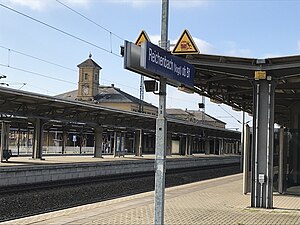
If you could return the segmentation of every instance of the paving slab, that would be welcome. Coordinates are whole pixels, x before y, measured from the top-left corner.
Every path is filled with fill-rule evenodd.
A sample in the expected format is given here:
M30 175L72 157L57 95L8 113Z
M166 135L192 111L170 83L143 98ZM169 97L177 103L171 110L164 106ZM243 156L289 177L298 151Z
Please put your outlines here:
M274 193L274 209L262 209L250 208L250 195L242 195L242 174L229 176L168 188L166 190L165 215L165 224L234 224L238 225L269 224L300 224L300 196L282 195ZM32 224L36 225L49 224L132 224L153 224L153 213L154 202L153 191L116 199L72 208L43 214L5 222L1 224Z

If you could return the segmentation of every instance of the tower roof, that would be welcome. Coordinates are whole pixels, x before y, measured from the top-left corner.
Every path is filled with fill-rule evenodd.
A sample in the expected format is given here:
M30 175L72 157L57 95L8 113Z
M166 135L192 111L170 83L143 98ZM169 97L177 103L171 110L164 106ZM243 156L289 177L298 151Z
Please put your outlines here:
M86 60L78 65L76 66L80 68L85 67L95 67L101 69L102 69L101 66L100 66L94 61L90 58Z

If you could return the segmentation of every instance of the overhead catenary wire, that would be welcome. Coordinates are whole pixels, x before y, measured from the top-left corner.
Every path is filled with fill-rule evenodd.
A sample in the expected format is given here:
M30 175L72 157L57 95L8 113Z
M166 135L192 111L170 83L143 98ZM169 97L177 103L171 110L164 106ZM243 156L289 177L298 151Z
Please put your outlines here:
M23 83L21 87L17 89L20 90L28 83Z
M66 35L99 49L108 53L110 53L121 58L122 56L113 52L112 49L112 45L110 46L110 50L104 48L93 43L76 36L63 30L46 23L30 16L26 14L9 7L5 5L0 3L0 6L16 13L34 21L55 30ZM27 70L15 67L9 65L10 63L10 54L9 52L8 58L8 65L0 64L0 66L5 66L10 68L39 76L41 76L50 79L72 84L78 84L73 82L72 82L58 78L52 77L51 76L42 74ZM125 39L107 29L75 10L58 0L55 1L66 7L70 10L84 18L102 29L108 32L110 36L110 40L112 40L112 35L119 38L119 39L123 40ZM10 49L6 48L10 52L13 51L19 54L33 58L48 63L73 71L77 71L76 70L68 68L58 64L32 56ZM222 108L225 112L226 112L233 118L240 123L241 122ZM182 100L177 98L171 97L170 98L179 100L180 101L185 101L187 100ZM128 87L128 88L137 89L129 86L120 84L120 85ZM105 81L112 82L108 80L107 80ZM3 48L3 46L0 46L1 47ZM193 101L188 101L191 102Z
M26 53L21 52L10 48L8 48L4 46L0 45L0 49L1 48L5 49L9 51L9 56L10 54L10 52L14 52L21 55L37 60L46 63L59 67L72 71L77 72L77 70L69 68L53 62L37 57L30 55ZM8 62L8 65L10 65L10 62Z
M230 113L226 110L219 104L218 105L219 107L231 117L236 120L239 124L242 124L241 121L240 121L237 119Z
M58 93L56 92L50 91L50 90L39 87L31 84L28 84L26 83L26 86L30 86L36 89L40 89L40 90L48 92L46 93L51 93L56 95ZM20 88L19 89L19 90L25 86L25 85Z
M0 6L16 13L34 21L48 27L66 35L83 42L99 49L112 54L118 57L122 58L122 56L113 52L112 48L112 44L111 42L110 49L110 50L104 48L74 35L67 32L51 25L39 20L19 11L0 3ZM68 8L86 19L100 27L110 33L110 38L112 42L112 35L116 36L117 37L122 40L124 40L123 38L100 25L78 12L74 10L70 7L68 7ZM51 62L47 60L42 59L14 50L14 52L45 62L54 65L70 70L75 71L74 69L71 69L63 66L56 63ZM36 75L40 75L52 79L50 76L37 73L31 71L27 71L25 69L24 72L28 72ZM22 70L24 69L12 67L10 65L10 60L9 61L8 59L8 63L7 67L8 67L19 70ZM121 84L118 85L138 90L136 88ZM6 48L9 52L12 50L3 46L0 47ZM56 1L64 5L67 7L67 5L59 1ZM112 82L114 81L107 80L105 81ZM64 82L66 81L61 79L59 79ZM9 59L10 59L10 52L9 54ZM5 66L2 63L1 66ZM119 83L115 82L113 82L117 84ZM52 78L55 79L57 78Z
M10 81L7 80L6 82L11 86L18 85L26 85L27 83L22 82L18 82Z
M23 72L28 73L42 77L43 77L54 80L62 82L72 84L76 84L77 86L77 83L62 79L53 77L53 76L46 75L39 73L31 71L16 67L7 65L0 63L0 66L5 67L6 67L16 70Z
M39 76L50 79L66 83L73 84L77 85L77 83L62 79L47 75L35 72L12 66L10 66L0 63L0 66L5 67L19 71L28 73ZM119 84L125 87L130 88L137 90L139 89L130 86Z
M77 40L85 43L101 50L114 55L118 57L122 58L122 56L104 48L104 47L99 46L89 41L85 40L82 38L76 36L63 30L53 26L49 24L37 19L30 16L26 14L0 3L0 6L9 10L25 17L43 25L59 32L64 34Z
M59 67L72 71L77 72L77 70L63 66L57 63L34 56L23 52L0 45L0 49L1 48L11 51L9 52L14 52L33 59ZM65 82L72 84L77 84L74 82L72 82L65 80L46 75L31 71L16 67L8 65L2 64L0 64L0 66L5 67L11 68L12 69L21 71L44 77L46 78L53 79L58 81ZM106 82L118 84L118 85L136 90L140 90L139 89L131 86L122 84L114 81L101 78L101 80ZM191 103L195 103L196 105L196 102L185 99L180 99L182 98L168 96L168 98L183 102L185 102L187 101Z
M109 33L110 43L110 48L111 54L113 51L113 36L117 37L118 38L123 41L125 40L125 39L118 35L101 25L91 19L79 12L74 9L68 5L64 3L59 0L57 0L55 1L73 12L83 18L100 28L104 30ZM143 98L141 98L141 96L145 96L142 94L143 90L144 89L140 89L140 95L140 99L143 100ZM142 83L141 83L140 86L144 84Z
M55 1L57 2L70 10L78 15L92 23L97 26L106 31L111 35L109 36L113 35L118 38L124 41L125 39L118 35L101 25L91 19L79 12L72 8L68 5L58 0Z
M65 69L75 72L79 72L77 70L61 65L55 62L54 62L31 55L27 53L26 53L13 49L0 45L0 48L8 50L8 54L10 54L10 52L12 52L28 57L45 63L59 67ZM101 78L102 80L103 81L111 83L114 83L124 87L130 88L136 90L138 90L139 89L128 85L125 85L121 83L110 80L105 79ZM12 67L14 69L11 65L10 67L10 63L9 61L7 67L11 68ZM4 64L0 65L3 66L4 66ZM17 68L20 69L22 68ZM35 73L34 71L33 73Z

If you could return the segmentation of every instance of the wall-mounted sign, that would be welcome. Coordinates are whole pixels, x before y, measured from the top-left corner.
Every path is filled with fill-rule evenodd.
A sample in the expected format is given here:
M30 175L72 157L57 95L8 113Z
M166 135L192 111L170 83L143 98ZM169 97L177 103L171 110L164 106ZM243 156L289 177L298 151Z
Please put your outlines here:
M137 45L141 46L141 43L145 41L151 42L150 41L150 39L147 34L144 30L142 30L135 43Z
M194 75L195 71L194 66L188 63L182 59L178 57L173 55L159 47L149 42L143 42L141 46L141 53L140 66L150 73L159 75L164 77L171 82L178 84L177 87L182 85L188 87L193 88L194 84Z
M172 54L199 54L200 52L192 37L188 31L189 30L184 30L174 48L172 52Z
M266 79L266 71L255 71L255 80L261 80Z

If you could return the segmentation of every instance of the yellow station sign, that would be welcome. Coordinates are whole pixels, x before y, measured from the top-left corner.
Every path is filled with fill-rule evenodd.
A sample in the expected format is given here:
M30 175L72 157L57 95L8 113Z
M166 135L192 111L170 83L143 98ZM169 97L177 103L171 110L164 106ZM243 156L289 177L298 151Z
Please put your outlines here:
M261 80L266 79L266 71L255 71L255 80Z
M189 30L185 29L179 39L172 52L172 54L199 54L200 52L192 37L188 31Z

